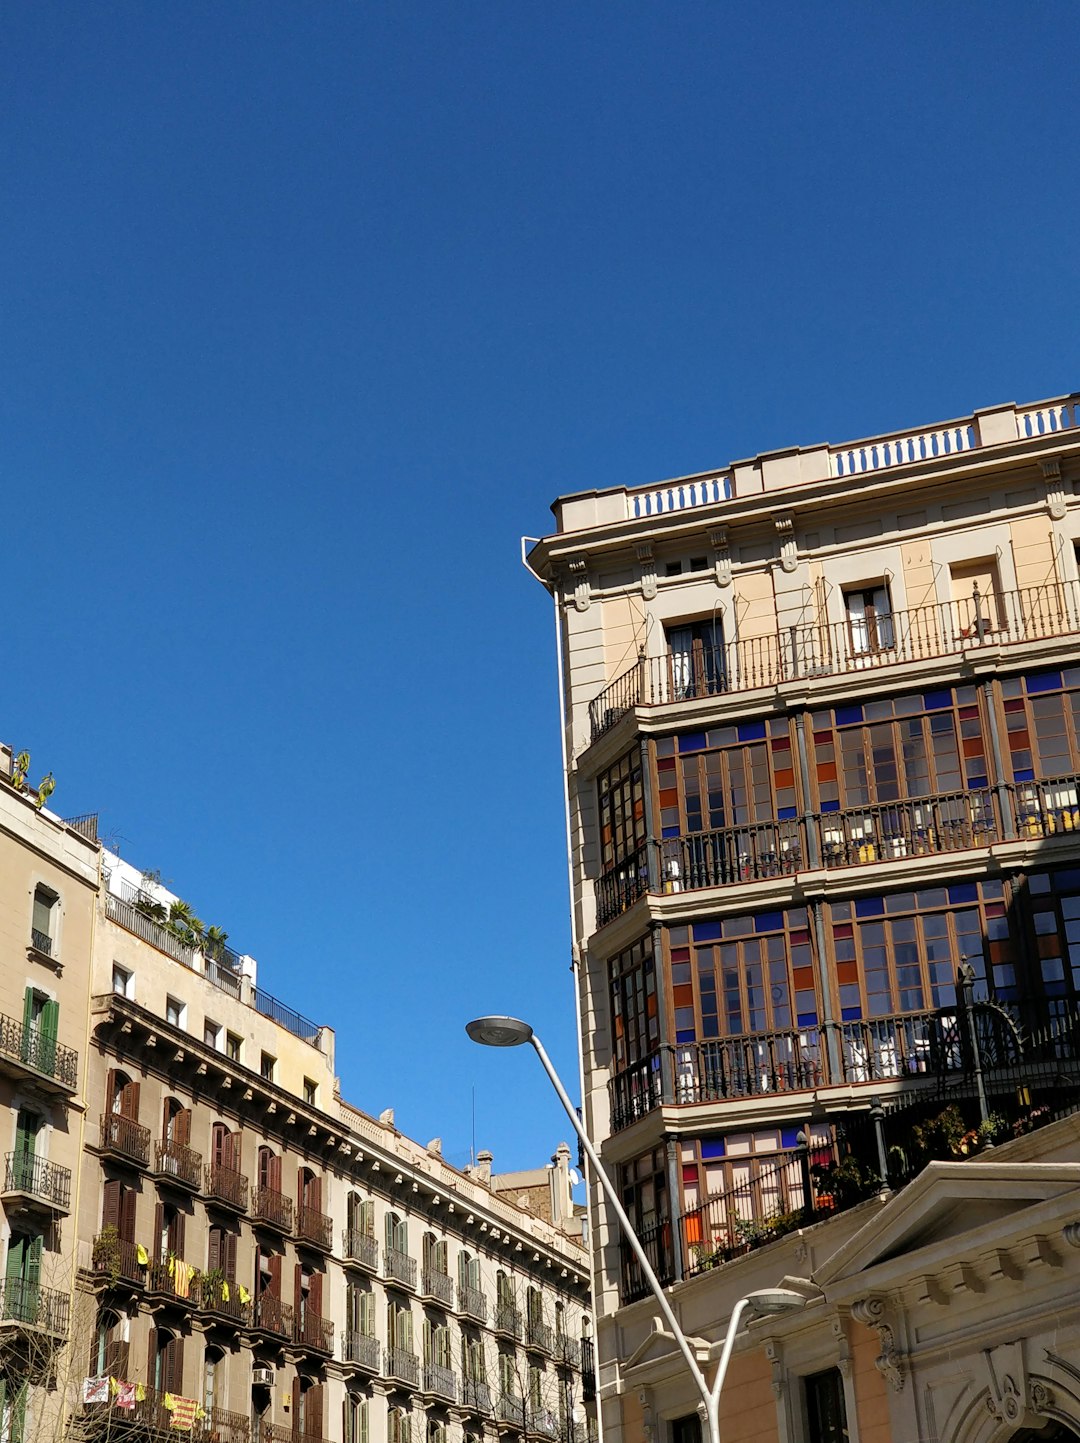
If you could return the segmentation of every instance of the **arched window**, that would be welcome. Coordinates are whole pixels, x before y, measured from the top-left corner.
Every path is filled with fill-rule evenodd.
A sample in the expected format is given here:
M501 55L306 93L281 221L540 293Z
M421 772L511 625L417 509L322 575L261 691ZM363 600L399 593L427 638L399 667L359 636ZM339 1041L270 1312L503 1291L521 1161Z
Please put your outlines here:
M159 1393L183 1394L183 1339L166 1330L151 1328L149 1336L149 1364L148 1371L152 1387Z
M402 1407L392 1407L388 1414L388 1443L411 1443L410 1414Z
M97 1319L90 1353L89 1372L92 1377L109 1376L126 1379L129 1347L128 1339L129 1321L127 1317L110 1310L101 1310Z
M214 1412L223 1406L224 1362L224 1355L219 1348L207 1348L204 1355L204 1371L203 1406L207 1415L207 1421L212 1429L214 1425Z
M344 1443L369 1443L369 1425L368 1400L359 1394L350 1392L346 1396L343 1407L343 1425Z

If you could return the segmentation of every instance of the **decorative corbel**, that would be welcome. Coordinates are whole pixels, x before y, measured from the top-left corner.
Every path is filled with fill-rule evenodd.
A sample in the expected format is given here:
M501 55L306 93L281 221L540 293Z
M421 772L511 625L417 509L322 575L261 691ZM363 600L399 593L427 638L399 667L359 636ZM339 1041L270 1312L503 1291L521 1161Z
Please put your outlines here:
M587 563L585 557L576 557L568 560L567 565L574 582L574 606L580 612L588 611L590 603L589 586L587 574Z
M639 1388L637 1396L642 1412L642 1432L645 1443L651 1443L654 1430L654 1424L651 1389L645 1388Z
M837 1366L844 1381L849 1380L852 1374L852 1364L849 1344L844 1319L837 1314L830 1318L830 1327L834 1340L834 1351L837 1362Z
M891 1326L885 1322L885 1301L879 1297L868 1297L857 1301L852 1305L851 1314L859 1322L874 1329L878 1334L881 1351L875 1362L877 1369L895 1391L903 1390L905 1379L904 1361L896 1343L895 1335Z
M1062 519L1066 513L1064 482L1062 477L1060 457L1054 456L1041 458L1041 467L1046 489L1046 500L1050 516L1056 520Z
M657 592L657 581L655 559L653 553L652 542L644 541L636 544L635 548L637 557L641 565L641 587L643 599L649 601L655 599Z
M791 513L783 513L775 516L774 521L780 552L780 562L782 570L787 573L793 573L797 567L797 553L794 532L794 520Z
M771 1366L771 1387L773 1395L776 1399L780 1399L785 1391L785 1380L782 1347L781 1343L776 1338L769 1338L764 1341L763 1347L765 1355Z
M709 533L709 540L713 550L714 573L717 586L724 589L732 584L732 572L728 528L719 526Z

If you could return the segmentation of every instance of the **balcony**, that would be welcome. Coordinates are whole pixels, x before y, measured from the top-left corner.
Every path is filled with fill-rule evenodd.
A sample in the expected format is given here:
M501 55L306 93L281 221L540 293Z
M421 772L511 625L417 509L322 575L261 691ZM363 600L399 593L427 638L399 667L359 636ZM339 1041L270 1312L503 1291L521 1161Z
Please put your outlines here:
M45 957L51 958L53 954L53 941L50 935L32 927L31 932L31 946Z
M485 1295L480 1289L459 1283L458 1288L458 1310L463 1314L481 1323L487 1323L487 1300Z
M490 1387L486 1381L482 1379L465 1377L462 1381L461 1388L461 1405L465 1408L476 1413L489 1414L492 1408L492 1396Z
M454 1289L453 1282L450 1276L434 1269L424 1268L421 1273L420 1297L448 1310L453 1306Z
M376 1273L378 1268L378 1241L374 1236L351 1228L345 1228L343 1235L343 1250L345 1262L354 1264L371 1273Z
M496 1397L496 1416L498 1421L523 1430L525 1425L525 1407L524 1400L518 1395L501 1392Z
M136 1243L118 1236L115 1228L105 1228L93 1241L91 1256L91 1270L98 1278L115 1287L122 1281L127 1284L141 1287L145 1279L148 1262L140 1261L140 1249Z
M279 1298L265 1292L255 1301L254 1326L261 1331L282 1338L291 1339L293 1335L293 1308Z
M251 1317L251 1301L241 1301L241 1290L235 1279L227 1279L206 1274L199 1279L194 1291L196 1304L199 1310L217 1320L237 1327L249 1325Z
M596 1390L595 1352L593 1341L589 1338L582 1338L581 1347L582 1401L588 1403L596 1400Z
M115 1158L144 1167L148 1166L151 1136L149 1129L132 1119L116 1113L105 1113L100 1119L100 1149Z
M229 1411L212 1405L206 1412L206 1416L196 1422L194 1432L195 1443L252 1443L251 1423L247 1415Z
M70 1321L70 1299L68 1294L43 1286L38 1282L16 1277L0 1279L0 1329L46 1334L55 1339L66 1339L69 1333Z
M157 1176L194 1192L198 1192L202 1178L202 1155L182 1144L167 1139L155 1143L155 1160L154 1171Z
M674 1259L672 1245L672 1231L670 1222L666 1220L646 1229L638 1229L639 1240L655 1275L662 1285L666 1286L675 1280ZM646 1279L637 1258L623 1242L621 1246L621 1300L625 1303L644 1297L652 1291Z
M274 1189L259 1186L255 1189L252 1201L251 1214L253 1221L284 1234L291 1234L293 1226L293 1203L291 1199Z
M314 1426L309 1430L300 1432L294 1431L292 1425L267 1424L263 1425L261 1438L256 1443L329 1443L329 1440L324 1439L321 1432L321 1420L315 1420L319 1425L319 1431Z
M294 1324L293 1341L302 1348L331 1356L334 1349L334 1325L332 1321L315 1313L305 1305L298 1314L294 1314Z
M494 1332L519 1341L522 1337L523 1329L521 1312L513 1304L505 1303L497 1303L494 1318Z
M199 1298L195 1269L183 1260L171 1256L159 1261L151 1261L147 1267L145 1285L148 1298L154 1298L187 1308L194 1307Z
M597 926L603 926L628 909L644 894L667 895L718 887L739 886L787 876L816 867L830 869L988 847L1007 838L998 792L988 788L875 804L788 821L766 821L643 843L631 858L596 879ZM1023 835L1048 835L1080 828L1079 777L1025 787L1019 804ZM805 845L806 827L812 831L813 849ZM1060 800L1072 794L1072 804Z
M635 666L611 682L589 705L591 740L595 741L632 710L670 706L748 690L872 670L879 670L935 658L1029 646L1034 642L1072 635L1080 630L1080 584L1059 582L980 597L976 590L971 597L899 611L880 618L872 635L864 624L843 621L794 626L765 636L654 657L641 657Z
M322 1252L329 1253L332 1249L333 1226L331 1217L309 1206L303 1204L298 1208L296 1235L299 1240Z
M562 1364L575 1369L581 1369L581 1340L563 1334L555 1336L555 1358Z
M453 1404L457 1402L457 1379L452 1369L440 1365L424 1363L422 1391L441 1401Z
M206 1165L204 1176L204 1190L208 1200L239 1213L247 1212L249 1189L249 1181L246 1176L232 1169L216 1164Z
M25 1208L32 1211L37 1210L55 1215L65 1215L70 1211L71 1170L43 1158L23 1152L14 1152L6 1155L5 1166L4 1200L16 1200Z
M345 1364L360 1368L372 1373L378 1373L380 1365L380 1344L376 1338L359 1332L347 1331L343 1337L342 1359Z
M525 1343L526 1347L535 1351L540 1351L550 1355L553 1350L554 1332L552 1327L539 1318L527 1318L525 1332Z
M387 1247L384 1250L384 1279L396 1282L409 1289L415 1289L417 1276L417 1262L410 1255L395 1248Z
M385 1351L385 1376L415 1389L419 1387L420 1365L418 1356L410 1351L395 1347L387 1347Z
M39 1027L27 1026L22 1022L0 1014L0 1071L18 1079L32 1081L44 1091L59 1094L72 1094L78 1089L78 1055L75 1050L61 1045L55 1039L44 1034Z
M526 1431L533 1436L552 1439L558 1435L558 1425L557 1418L551 1410L541 1407L530 1405L526 1412Z

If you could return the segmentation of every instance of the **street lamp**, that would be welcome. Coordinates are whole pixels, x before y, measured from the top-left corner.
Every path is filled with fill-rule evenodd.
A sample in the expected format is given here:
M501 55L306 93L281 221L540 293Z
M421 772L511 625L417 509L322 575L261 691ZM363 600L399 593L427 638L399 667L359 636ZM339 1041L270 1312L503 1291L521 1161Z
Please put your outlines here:
M505 1016L487 1016L468 1022L465 1031L474 1042L491 1047L510 1047L531 1043L581 1143L584 1152L682 1354L704 1405L709 1443L720 1443L718 1416L719 1400L739 1325L745 1312L758 1317L795 1311L805 1306L807 1299L800 1292L780 1287L754 1292L739 1300L732 1312L713 1383L710 1387L645 1252L644 1248L540 1040L527 1022Z

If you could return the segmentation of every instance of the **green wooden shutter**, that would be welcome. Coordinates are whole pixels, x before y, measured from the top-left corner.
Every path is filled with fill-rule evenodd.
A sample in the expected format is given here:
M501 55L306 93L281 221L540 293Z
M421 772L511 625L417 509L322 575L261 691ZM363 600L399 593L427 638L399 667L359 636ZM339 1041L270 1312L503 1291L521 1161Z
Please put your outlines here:
M55 1072L58 1025L59 1002L49 999L43 1003L38 1024L38 1055L36 1064L40 1071L50 1075Z
M373 1293L367 1290L362 1290L359 1298L360 1310L360 1323L359 1330L362 1335L369 1337L375 1337L375 1297Z

